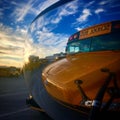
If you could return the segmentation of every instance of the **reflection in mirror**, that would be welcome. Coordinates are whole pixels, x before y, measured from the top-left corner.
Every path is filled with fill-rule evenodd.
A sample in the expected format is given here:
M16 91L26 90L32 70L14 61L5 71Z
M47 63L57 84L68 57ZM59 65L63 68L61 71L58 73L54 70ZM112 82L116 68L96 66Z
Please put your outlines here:
M100 70L103 66L111 67L112 70L113 68L110 66L114 65L119 66L120 62L118 62L120 58L117 56L118 52L115 58L113 52L111 55L111 49L113 50L119 49L118 44L120 44L119 40L117 39L113 41L112 37L117 34L119 39L119 18L113 15L113 14L117 12L117 9L113 8L112 3L116 5L118 1L113 2L109 1L97 2L99 1L90 1L86 2L77 0L70 0L71 2L68 0L62 1L62 0L57 2L51 6L42 11L33 21L30 25L28 30L27 37L25 43L24 66L23 65L24 76L29 90L29 94L28 104L35 103L31 105L36 107L36 103L39 110L44 109L48 115L57 120L66 119L73 120L73 115L76 120L80 118L82 113L88 114L90 112L90 108L92 108L92 100L94 100L96 93L103 84L106 77ZM76 80L81 80L83 81L82 85L75 86L74 81ZM114 13L110 14L109 10L114 9ZM118 67L114 67L118 73L120 72ZM114 29L113 25L118 25L118 28ZM63 116L64 112L70 115ZM84 96L88 96L87 99L84 100ZM55 6L57 3L62 3L57 6ZM67 1L67 4L62 4L66 1ZM113 65L115 60L118 61ZM118 47L113 47L113 44ZM112 19L110 18L112 15ZM115 22L111 22L115 20ZM84 109L80 109L84 107ZM106 11L107 15L105 13Z
M25 50L25 62L29 62L27 63L30 64L31 68L38 66L44 61L54 61L56 58L65 56L66 53L65 49L69 36L75 31L74 27L71 23L71 21L74 21L75 17L74 15L77 11L78 7L77 4L76 0L75 2L64 5L64 10L63 7L59 7L58 9L54 9L47 13L43 16L40 16L36 21L32 23L28 31L28 33ZM70 16L71 20L69 22L67 19L69 18ZM29 65L26 64L27 69ZM75 24L77 23L72 23ZM65 21L67 20L67 22ZM70 30L71 29L73 30Z

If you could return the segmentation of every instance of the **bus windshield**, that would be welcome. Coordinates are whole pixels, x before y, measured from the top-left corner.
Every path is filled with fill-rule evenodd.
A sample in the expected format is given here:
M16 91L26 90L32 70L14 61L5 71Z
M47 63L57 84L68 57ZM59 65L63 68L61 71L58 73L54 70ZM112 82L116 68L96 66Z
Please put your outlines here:
M66 53L68 54L72 54L82 52L102 51L113 50L120 50L120 39L119 41L120 36L119 32L114 32L110 34L105 34L100 36L92 37L80 40L79 39L73 40L70 42L68 42L66 49Z

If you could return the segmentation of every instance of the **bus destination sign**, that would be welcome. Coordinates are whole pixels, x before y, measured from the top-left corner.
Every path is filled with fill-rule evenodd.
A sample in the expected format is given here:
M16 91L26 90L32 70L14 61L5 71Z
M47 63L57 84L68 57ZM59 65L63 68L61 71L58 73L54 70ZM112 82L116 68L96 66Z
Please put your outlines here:
M112 23L108 22L106 23L105 23L93 26L94 27L90 27L80 31L80 34L79 39L83 39L91 37L100 35L110 33L111 31L111 24Z

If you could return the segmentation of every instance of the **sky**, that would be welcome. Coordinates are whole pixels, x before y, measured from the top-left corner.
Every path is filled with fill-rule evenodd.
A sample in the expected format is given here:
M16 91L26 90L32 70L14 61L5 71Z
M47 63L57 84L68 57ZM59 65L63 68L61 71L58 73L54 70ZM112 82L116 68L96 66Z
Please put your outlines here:
M74 0L74 1L64 5L63 7L59 7L58 9L53 10L37 19L34 23L30 24L38 14L46 8L60 0L1 0L0 3L0 66L15 66L19 67L24 64L23 63L24 59L26 59L31 55L36 55L42 58L43 57L59 52L65 48L66 42L69 36L75 32L87 27L104 22L116 20L120 20L120 1L118 0ZM29 28L29 33L27 33L27 32Z

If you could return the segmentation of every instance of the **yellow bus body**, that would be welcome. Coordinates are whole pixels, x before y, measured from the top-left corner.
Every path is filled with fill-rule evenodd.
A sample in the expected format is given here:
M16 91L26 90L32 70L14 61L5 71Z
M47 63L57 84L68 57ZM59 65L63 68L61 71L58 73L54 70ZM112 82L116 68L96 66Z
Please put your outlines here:
M85 93L90 100L94 100L96 95L98 92L100 88L104 83L108 76L108 73L103 72L100 70L106 68L110 70L110 72L115 72L116 74L117 85L118 85L120 89L120 51L99 51L95 52L80 53L71 55L67 55L67 57L63 59L57 61L47 66L44 70L42 74L43 80L43 82L48 93L56 99L69 104L73 105L77 105L79 106L82 99L80 92L78 88L75 83L75 80L82 80L83 83L81 85L82 88ZM108 93L106 92L104 96L103 101L104 102L108 101L109 97L110 97ZM113 81L111 81L108 87L110 87L114 86L113 83ZM120 99L115 99L114 102L120 102Z

